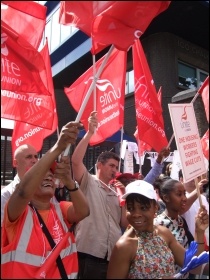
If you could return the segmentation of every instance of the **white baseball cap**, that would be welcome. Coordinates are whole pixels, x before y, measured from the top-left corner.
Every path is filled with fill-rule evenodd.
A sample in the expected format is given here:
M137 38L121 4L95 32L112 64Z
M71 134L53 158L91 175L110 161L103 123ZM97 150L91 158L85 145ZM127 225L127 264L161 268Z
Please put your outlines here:
M129 194L133 194L134 193L142 195L150 199L155 199L157 202L157 195L154 189L153 185L150 184L143 180L135 180L127 185L125 189L125 193L122 197L122 199L126 199L126 198Z

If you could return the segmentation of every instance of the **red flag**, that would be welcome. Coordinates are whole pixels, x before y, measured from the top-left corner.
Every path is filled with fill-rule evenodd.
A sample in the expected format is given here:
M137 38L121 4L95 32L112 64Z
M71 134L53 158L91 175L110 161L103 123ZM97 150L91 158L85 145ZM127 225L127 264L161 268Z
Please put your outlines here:
M203 154L208 161L209 159L209 129L208 129L201 139L201 142Z
M208 122L209 124L209 75L205 80L202 85L198 91L198 93L200 93L201 94L205 109L206 115Z
M43 83L40 77L40 72L46 69L45 67L43 59L39 52L31 45L20 36L16 31L12 30L9 26L2 22L1 23L2 32L1 35L1 68L2 72L1 83L1 88L5 90L20 92L28 92L41 94L50 95Z
M124 108L125 86L126 65L127 59L127 52L121 51L114 49L111 54L99 78L96 83L96 109L98 113L97 115L99 122L96 132L92 138L91 137L90 145L94 145L104 141L107 138L111 136L123 126L124 120ZM93 80L93 67L91 67L68 88L65 88L64 91L73 107L78 112L89 88ZM94 97L92 93L81 117L81 120L87 132L88 126L88 118L90 114L94 109L93 105L94 103ZM96 72L104 60L103 56L95 65Z
M152 147L148 145L148 144L143 141L140 140L138 134L138 128L137 128L134 134L135 137L137 142L138 148L138 152L139 156L143 156L144 152L147 151L151 151Z
M46 20L46 8L39 4L29 1L27 2L1 1L1 26L2 30L1 37L1 65L2 74L1 81L1 117L25 122L43 127L51 128L53 119L46 121L51 112L42 110L46 108L46 104L52 104L52 98L45 86L43 82L43 73L45 73L45 65L42 57L37 50L41 40Z
M44 47L41 51L40 53L42 56L45 62L46 68L46 76L47 78L43 80L43 81L51 94L52 93L53 105L52 107L48 108L47 112L52 111L50 112L54 112L53 115L53 124L52 129L46 129L26 123L16 121L14 126L12 138L12 150L13 156L15 151L19 145L27 144L31 144L37 151L37 152L41 150L43 144L43 140L50 135L56 131L58 125L58 121L56 109L56 103L53 84L51 68L50 59L47 41ZM52 118L50 114L45 117L50 119ZM46 104L47 107L50 104Z
M142 47L139 40L136 40L133 46L133 65L134 69L135 91L135 98L136 114L138 131L139 139L145 142L152 147L155 151L159 152L162 148L162 147L167 146L168 142L164 130L164 125L161 106L158 100L157 94L149 67Z
M138 144L138 150L139 156L143 156L144 152L147 151L151 151L152 149L152 147L143 141L140 141L139 137L138 136L138 128L136 128L136 130L134 134L135 137ZM160 87L158 92L157 94L158 100L160 103L161 105L162 97L162 87Z
M46 17L47 7L39 4L33 1L1 1L1 20L8 25L12 29L16 31L24 40L28 42L37 50L42 39L43 34L46 22Z
M14 31L4 23L2 25L3 34L2 32L2 46L1 51L2 55L1 60L2 66L1 89L1 117L8 119L11 119L50 129L52 128L53 116L51 110L52 109L46 110L54 105L51 94L45 86L46 74L45 64L42 55L27 42L23 39ZM47 117L51 115L51 119Z
M71 24L80 29L85 33L92 38L92 52L94 55L109 45L113 44L117 49L127 51L130 46L133 45L135 39L140 37L144 33L148 26L155 17L167 9L171 1L105 1L61 1L59 20L60 24Z

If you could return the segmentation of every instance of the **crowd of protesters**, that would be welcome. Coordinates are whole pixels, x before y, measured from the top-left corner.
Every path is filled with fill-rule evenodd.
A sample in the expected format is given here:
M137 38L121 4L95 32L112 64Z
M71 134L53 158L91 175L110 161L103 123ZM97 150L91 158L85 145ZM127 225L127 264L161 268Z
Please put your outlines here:
M104 152L99 155L96 164L96 175L90 174L84 164L83 160L90 140L93 135L98 124L97 112L93 111L89 117L88 130L76 147L71 158L62 156L59 163L55 165L55 161L69 144L76 144L80 123L70 122L63 127L55 145L39 161L36 150L31 145L22 145L14 153L14 165L18 173L12 182L1 190L1 228L2 232L1 269L2 279L11 278L44 278L65 279L69 278L86 279L166 279L173 278L183 266L185 253L191 241L197 241L198 247L197 255L204 251L208 251L208 238L209 224L208 219L209 203L207 197L203 195L204 186L208 184L208 179L199 179L200 198L193 181L184 184L180 181L171 179L170 175L172 164L168 164L165 176L161 176L163 169L163 159L169 155L170 149L164 147L159 153L155 163L148 174L144 177L140 174L119 173L120 157L114 152ZM199 267L183 275L184 279L193 278L195 274L201 273L208 275L208 264L204 267ZM59 188L55 183L55 178L59 179ZM202 206L198 203L202 198Z

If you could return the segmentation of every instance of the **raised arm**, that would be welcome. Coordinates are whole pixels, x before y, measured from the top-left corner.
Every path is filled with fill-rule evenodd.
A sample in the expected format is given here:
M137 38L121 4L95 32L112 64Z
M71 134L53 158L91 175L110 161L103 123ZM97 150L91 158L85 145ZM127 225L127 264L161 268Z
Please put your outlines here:
M164 166L162 160L163 162L163 159L169 156L170 152L170 148L165 147L161 149L161 150L158 154L158 156L153 166L143 180L151 184L153 184L155 180L162 172L163 166Z
M97 112L95 111L93 111L88 119L89 124L88 126L88 130L84 136L78 144L75 149L72 156L72 165L74 177L76 181L80 183L84 173L86 169L85 165L83 163L83 159L85 155L89 142L94 133L96 128L97 128L98 123L97 118Z
M74 189L76 188L76 184L72 177L70 163L70 159L67 155L66 157L63 156L57 166L55 170L55 177L61 180L69 191L70 191L71 195L71 200L72 202L68 209L67 214L67 218L69 222L69 223L73 224L74 222L78 222L83 219L87 216L89 215L89 206L87 201L83 193L80 189Z
M198 197L198 195L197 188L191 192L187 198L186 206L184 210L180 211L179 215L180 214L181 215L188 211L192 205ZM204 192L203 191L203 186L208 183L208 180L206 179L201 179L203 180L199 181L198 186L200 190L200 193Z
M69 143L73 145L76 141L78 133L79 132L78 127L82 125L78 124L80 123L72 122L67 123L62 129L59 137L57 141L53 147L38 161L26 173L18 186L15 191L12 195L8 203L8 213L10 221L14 221L22 214L26 207L33 197L33 196L37 189L40 185L44 177L52 164L55 160L62 152L66 148Z
M204 251L205 250L204 243L204 236L206 228L209 226L209 216L205 207L206 206L201 206L195 218L195 239L198 243L198 250L196 255L198 255Z

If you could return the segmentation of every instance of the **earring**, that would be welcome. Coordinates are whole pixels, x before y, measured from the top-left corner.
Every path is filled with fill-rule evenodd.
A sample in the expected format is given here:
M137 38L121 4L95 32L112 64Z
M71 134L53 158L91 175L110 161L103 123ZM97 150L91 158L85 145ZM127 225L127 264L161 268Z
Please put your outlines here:
M155 219L157 216L157 212L155 212L154 217Z

